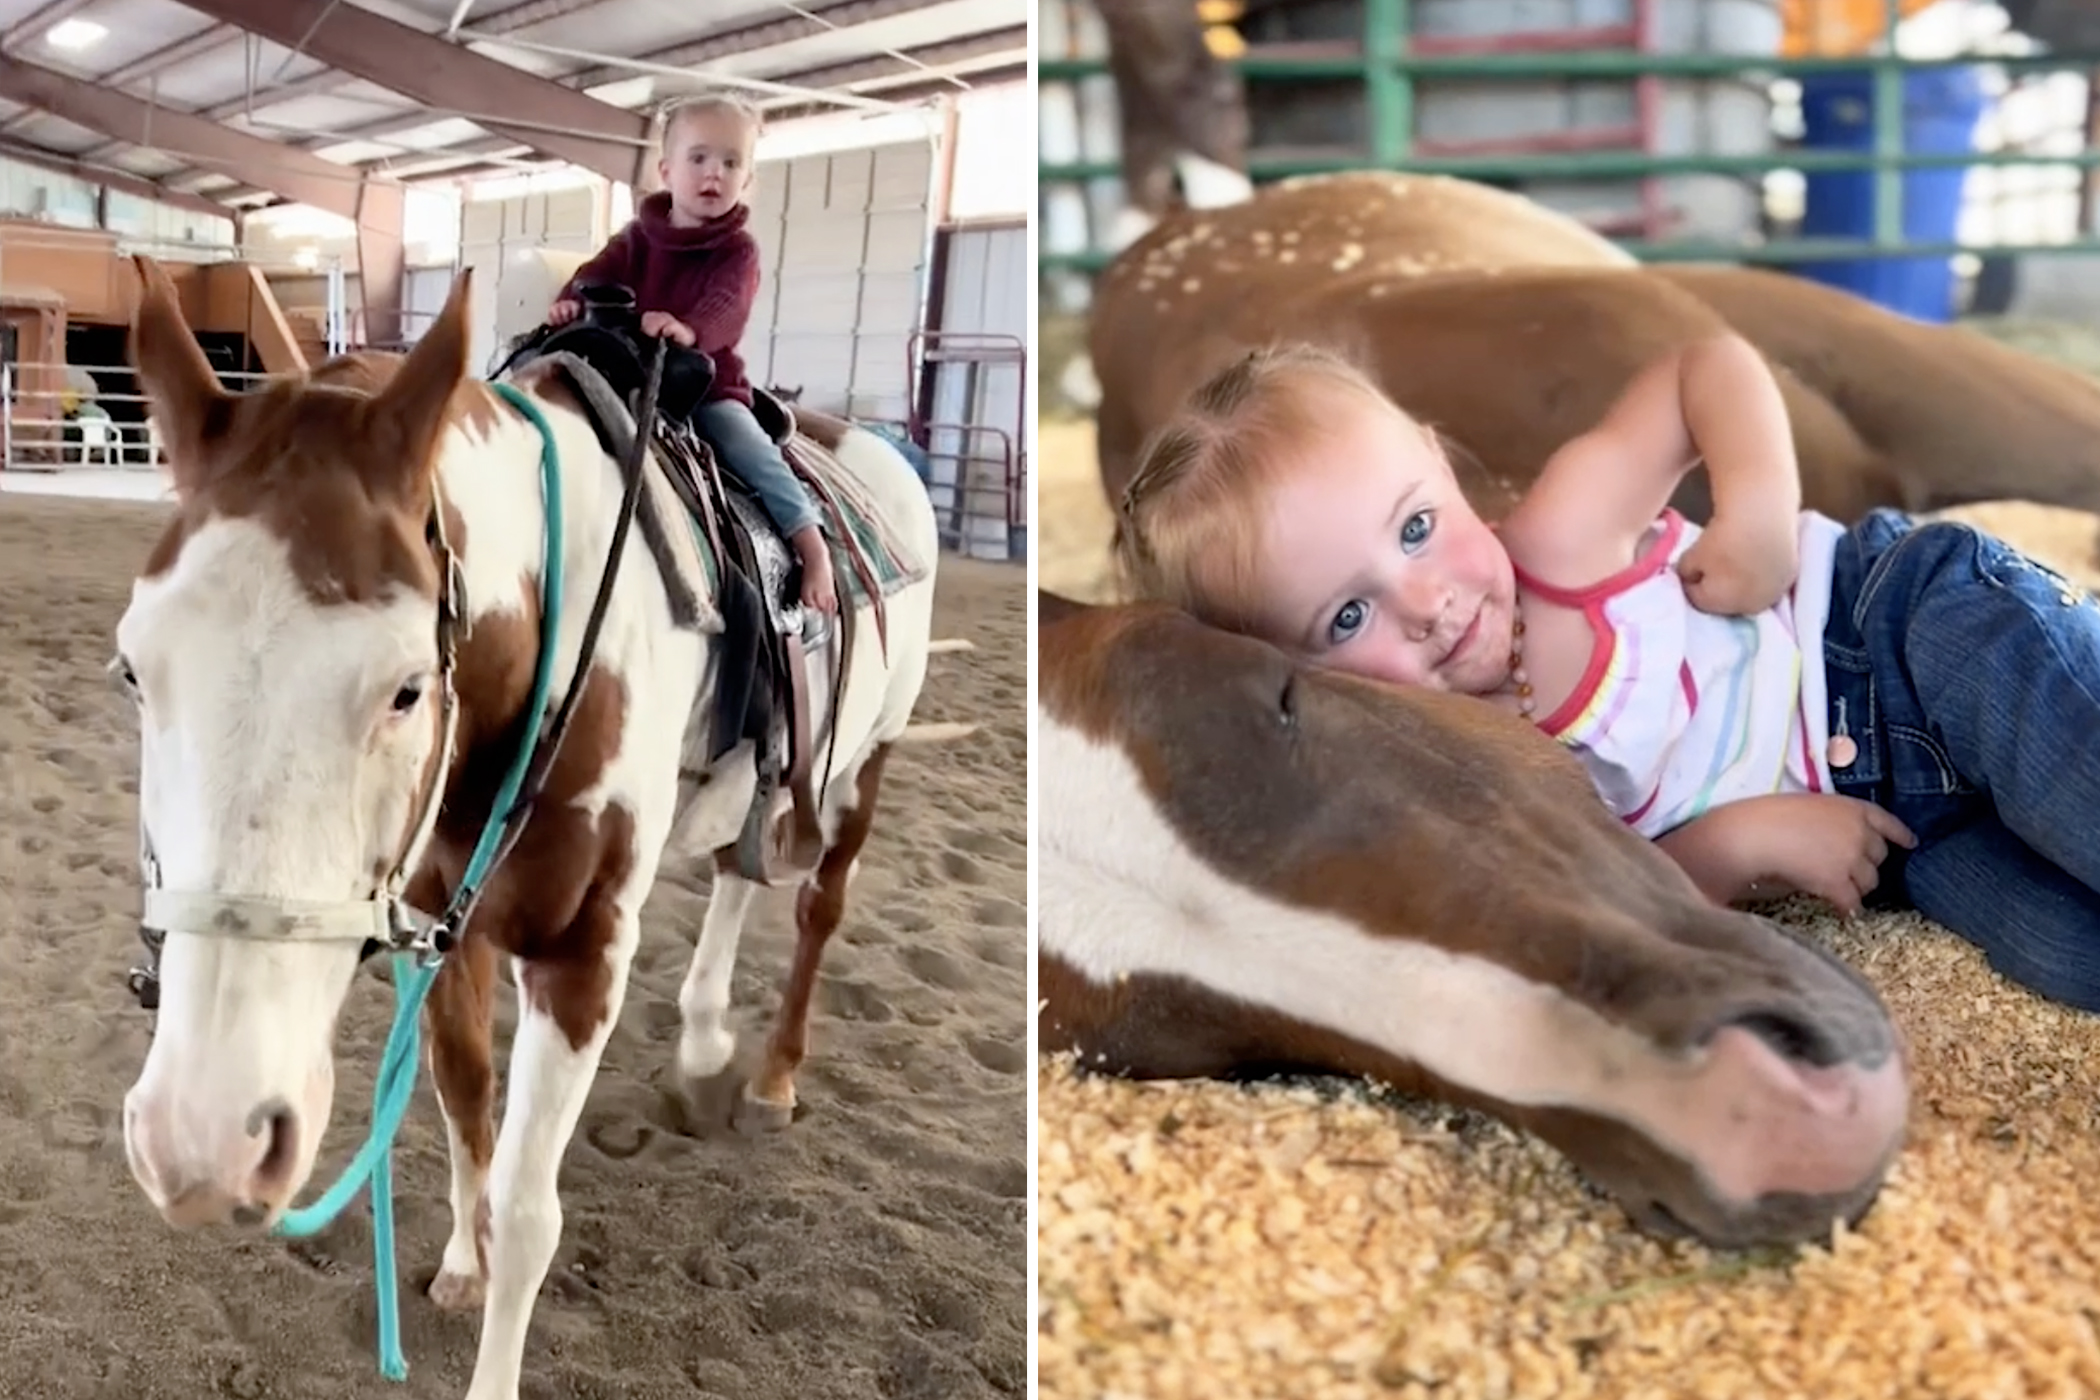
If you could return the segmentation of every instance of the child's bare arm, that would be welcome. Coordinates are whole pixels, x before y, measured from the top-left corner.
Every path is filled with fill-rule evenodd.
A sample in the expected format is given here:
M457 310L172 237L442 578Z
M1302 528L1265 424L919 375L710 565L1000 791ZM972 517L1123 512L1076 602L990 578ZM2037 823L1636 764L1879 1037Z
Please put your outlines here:
M1753 798L1722 806L1657 838L1655 843L1716 903L1729 904L1748 898L1767 898L1799 891L1823 897L1847 915L1858 913L1864 897L1879 885L1879 868L1891 844L1913 848L1916 840L1900 820L1875 804L1837 795L1795 793Z
M1716 507L1706 535L1688 552L1683 570L1694 604L1717 611L1755 611L1771 604L1791 585L1798 564L1796 534L1801 489L1791 430L1777 383L1754 346L1726 332L1674 351L1639 372L1595 428L1564 445L1548 462L1536 484L1501 527L1505 545L1526 569L1552 582L1579 587L1615 572L1630 562L1635 544L1669 500L1686 472L1704 459Z

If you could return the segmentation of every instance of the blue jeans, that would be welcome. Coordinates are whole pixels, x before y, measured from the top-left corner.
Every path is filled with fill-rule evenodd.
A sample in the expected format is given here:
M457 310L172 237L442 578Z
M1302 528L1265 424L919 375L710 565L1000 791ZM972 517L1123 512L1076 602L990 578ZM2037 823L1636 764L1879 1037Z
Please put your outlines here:
M768 436L749 407L736 399L722 398L703 403L693 414L698 427L719 452L723 465L751 487L784 537L793 535L807 527L821 524L821 515L806 488L794 474L775 442Z
M1915 851L1892 848L1873 905L1912 908L1977 944L1998 972L2043 995L2084 1010L2100 1010L2100 611L2080 588L2001 541L1960 523L1917 521L1885 508L1868 514L1839 543L1825 648L1832 732L1848 731L1859 746L1855 763L1833 771L1839 792L1886 807L1919 837Z

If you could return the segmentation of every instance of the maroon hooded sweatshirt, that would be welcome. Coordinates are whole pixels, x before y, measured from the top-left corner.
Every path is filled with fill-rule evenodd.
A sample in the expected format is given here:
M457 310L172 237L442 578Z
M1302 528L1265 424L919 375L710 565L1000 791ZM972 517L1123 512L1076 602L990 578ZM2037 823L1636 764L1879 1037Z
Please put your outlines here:
M750 207L743 205L694 229L671 225L669 191L655 191L639 201L634 219L576 272L558 296L575 300L582 283L609 282L626 286L635 294L637 312L661 311L676 317L695 332L696 348L712 357L716 373L709 400L732 398L749 406L753 396L737 346L745 331L759 285L761 261L758 245L746 229Z

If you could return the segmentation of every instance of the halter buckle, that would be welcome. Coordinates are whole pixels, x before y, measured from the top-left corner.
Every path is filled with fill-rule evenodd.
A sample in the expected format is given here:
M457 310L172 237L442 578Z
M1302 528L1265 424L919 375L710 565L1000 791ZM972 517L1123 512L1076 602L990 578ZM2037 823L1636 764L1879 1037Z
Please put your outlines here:
M142 1009L156 1012L160 1001L160 984L158 968L165 939L165 933L141 921L138 931L140 939L146 951L145 959L128 970L125 983Z
M392 933L389 951L411 953L415 958L417 967L426 969L439 964L454 942L452 933L445 920L432 918L397 896L390 901L389 922Z

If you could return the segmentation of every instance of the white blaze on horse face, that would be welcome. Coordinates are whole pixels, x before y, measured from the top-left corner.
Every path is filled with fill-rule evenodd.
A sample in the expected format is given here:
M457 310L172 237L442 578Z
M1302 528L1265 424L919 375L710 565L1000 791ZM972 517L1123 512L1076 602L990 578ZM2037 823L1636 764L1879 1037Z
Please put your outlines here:
M1461 1086L1513 1105L1567 1105L1617 1119L1702 1171L1711 1188L1738 1202L1778 1189L1823 1193L1851 1189L1883 1160L1903 1120L1902 1066L1893 1057L1880 1071L1795 1071L1743 1029L1723 1029L1706 1049L1673 1054L1550 986L1526 979L1497 962L1455 953L1325 912L1287 904L1208 866L1167 822L1126 753L1040 711L1031 763L1038 780L1040 944L1097 985L1112 985L1121 974L1177 976L1266 1012L1350 1036ZM1512 930L1511 936L1581 936L1577 930Z
M393 868L414 825L437 738L435 602L408 589L380 604L317 604L295 574L286 544L252 520L215 520L193 533L166 574L137 582L116 640L137 682L140 720L140 811L166 890L332 902L368 898ZM361 953L357 943L209 937L174 928L162 950L160 1010L149 1055L126 1101L125 1138L135 1176L162 1212L202 1221L258 1208L273 1219L305 1182L328 1119L332 1097L332 1035ZM421 699L404 704L403 685L421 689Z

